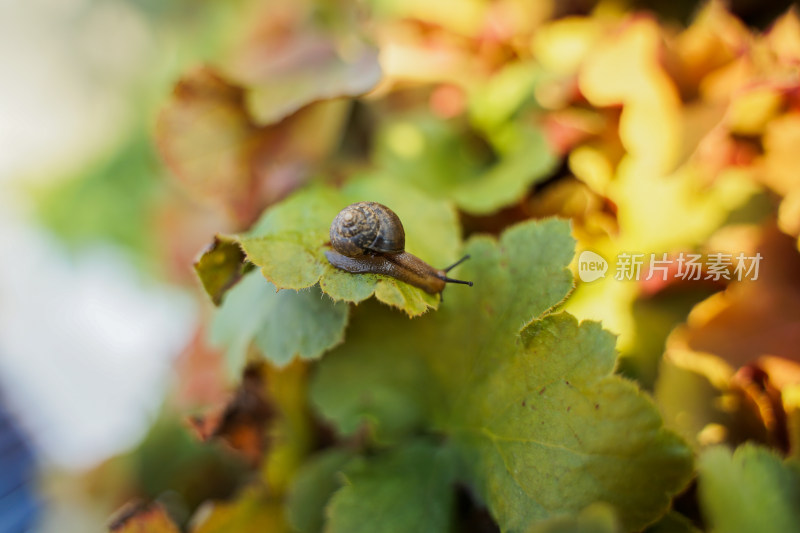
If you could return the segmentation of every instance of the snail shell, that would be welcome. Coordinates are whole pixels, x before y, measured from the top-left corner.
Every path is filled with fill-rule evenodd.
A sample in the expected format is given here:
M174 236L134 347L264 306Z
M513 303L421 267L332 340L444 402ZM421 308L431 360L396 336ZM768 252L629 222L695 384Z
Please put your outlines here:
M366 254L383 253L398 253L403 251L405 247L405 233L399 217L389 208L376 202L359 202L344 208L335 218L330 228L330 238L333 248L342 254L351 257L355 257Z
M461 263L467 256L446 269L436 269L412 254L405 251L405 233L399 217L389 208L376 202L359 202L344 208L333 220L330 230L330 239L333 250L324 252L328 260L334 267L353 273L376 273L390 276L420 288L432 294L441 293L448 282L472 285L472 282L456 280L446 276L447 271Z

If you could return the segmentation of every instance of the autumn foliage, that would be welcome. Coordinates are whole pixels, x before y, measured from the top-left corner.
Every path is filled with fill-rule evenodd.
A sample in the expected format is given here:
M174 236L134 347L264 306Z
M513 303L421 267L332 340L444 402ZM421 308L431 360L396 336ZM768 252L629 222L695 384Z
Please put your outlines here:
M226 500L207 501L183 526L196 533L232 531L317 532L800 531L800 32L800 16L789 10L762 31L749 27L717 1L704 4L685 28L647 12L623 11L604 1L590 12L563 16L547 2L389 2L250 3L236 45L219 61L187 70L163 103L154 132L157 149L182 198L207 210L208 245L193 264L210 313L203 337L223 354L229 376L244 376L229 403L185 416L201 438L245 455L249 469ZM474 281L474 287L450 286L441 298L381 274L350 274L327 262L330 222L345 205L365 199L389 205L404 223L408 250L439 268L469 253L457 276ZM119 532L176 530L160 507L146 505L111 528ZM609 261L608 274L594 282L580 281L578 254L586 249ZM692 254L704 265L693 279L681 275L678 259ZM620 257L641 254L641 272L620 277ZM736 276L738 256L760 259L757 270ZM177 240L189 217L170 226ZM672 266L657 271L656 258Z

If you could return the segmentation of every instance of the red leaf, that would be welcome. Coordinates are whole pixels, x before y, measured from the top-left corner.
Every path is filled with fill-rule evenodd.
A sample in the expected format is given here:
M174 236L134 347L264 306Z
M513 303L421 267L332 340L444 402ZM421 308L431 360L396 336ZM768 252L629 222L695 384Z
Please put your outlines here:
M259 464L268 444L267 428L275 417L275 408L266 400L264 381L260 365L251 365L245 370L242 382L229 403L206 414L189 418L188 422L201 440L219 439L242 454L254 466Z

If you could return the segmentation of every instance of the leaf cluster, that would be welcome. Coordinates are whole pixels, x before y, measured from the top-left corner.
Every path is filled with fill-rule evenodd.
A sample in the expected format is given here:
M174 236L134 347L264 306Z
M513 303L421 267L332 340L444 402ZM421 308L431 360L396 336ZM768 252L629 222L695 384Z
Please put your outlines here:
M185 191L228 216L233 230L218 236L194 266L216 309L209 330L233 376L254 361L263 361L270 420L254 456L261 459L258 481L234 500L198 516L197 531L256 530L315 532L471 530L485 514L491 527L510 532L602 531L789 531L800 528L796 456L800 445L800 370L796 353L800 271L797 179L799 18L790 11L762 35L747 28L716 1L708 4L685 30L643 15L598 14L550 20L520 4L515 18L490 2L452 11L390 1L368 3L370 23L362 28L349 11L289 9L285 25L256 26L243 48L221 65L187 72L162 110L156 134L160 153ZM475 287L449 287L443 300L386 275L346 273L328 264L329 224L342 207L364 199L389 205L404 223L408 250L436 267L451 263L464 252L472 257L457 271ZM765 259L760 279L697 283L671 279L577 283L573 274L576 244L611 259L621 253L761 253ZM347 34L356 27L370 36Z

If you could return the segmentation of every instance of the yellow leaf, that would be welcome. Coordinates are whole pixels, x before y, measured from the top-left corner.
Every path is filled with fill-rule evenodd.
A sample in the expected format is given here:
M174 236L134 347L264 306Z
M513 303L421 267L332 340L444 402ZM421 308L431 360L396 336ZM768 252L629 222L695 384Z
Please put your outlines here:
M575 72L586 57L593 48L604 30L600 22L597 18L575 17L568 17L548 24L537 31L532 43L532 50L535 56L542 64L546 68L554 72L566 74Z
M733 100L727 114L727 120L730 131L735 134L748 135L757 135L761 133L770 121L780 112L783 105L783 97L776 88L768 87L761 87L745 92Z
M619 134L625 149L634 157L648 162L651 167L659 172L669 170L675 164L680 147L680 101L676 88L659 63L661 41L660 28L654 20L642 17L630 21L618 35L610 37L599 44L586 60L579 76L579 85L582 92L593 105L600 107L622 105L623 109L620 119Z
M777 20L776 20L766 37L766 39L773 51L780 60L789 63L795 63L800 61L800 19L795 9L791 9L785 14Z
M787 195L790 191L800 188L800 174L797 170L800 166L800 118L800 113L796 112L782 116L771 121L766 127L763 138L764 154L764 173L763 178L767 185L780 194Z

